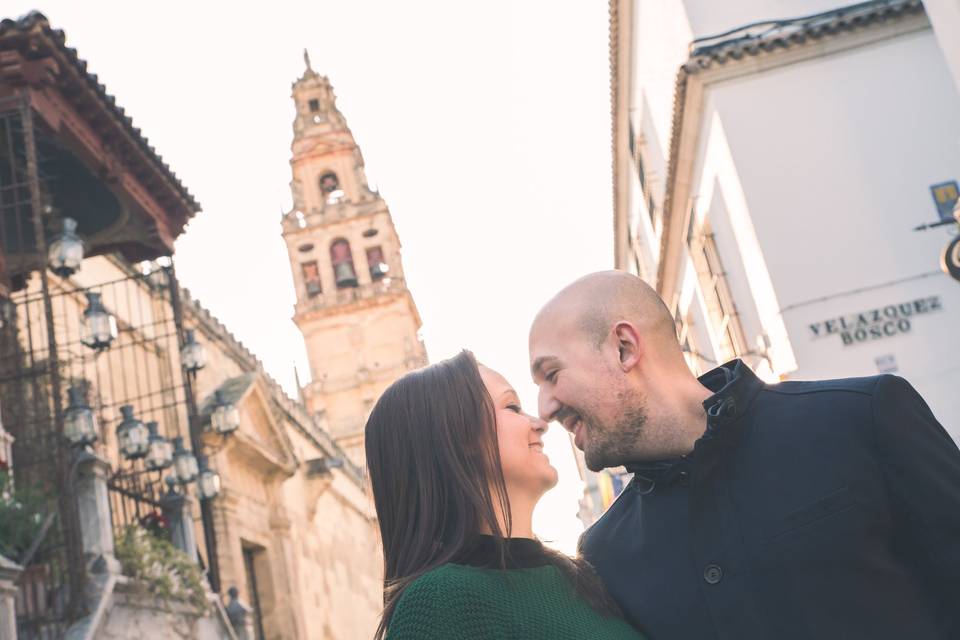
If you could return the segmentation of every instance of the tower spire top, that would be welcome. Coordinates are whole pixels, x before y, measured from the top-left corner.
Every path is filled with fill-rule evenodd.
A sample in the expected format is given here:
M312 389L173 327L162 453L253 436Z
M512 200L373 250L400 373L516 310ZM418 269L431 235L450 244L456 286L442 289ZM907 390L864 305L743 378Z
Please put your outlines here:
M310 58L309 53L307 48L304 48L303 55L306 68L307 72L313 72Z

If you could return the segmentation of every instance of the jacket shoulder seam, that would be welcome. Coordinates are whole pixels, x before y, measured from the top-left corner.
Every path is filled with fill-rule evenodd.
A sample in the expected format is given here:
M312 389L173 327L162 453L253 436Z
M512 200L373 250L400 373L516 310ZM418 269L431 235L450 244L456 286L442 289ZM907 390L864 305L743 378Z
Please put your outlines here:
M821 388L815 388L791 390L779 388L779 389L774 386L764 386L763 390L773 393L783 395L802 395L837 392L844 393L850 393L872 397L875 393L877 382L875 382L870 390L860 388L840 386L832 386Z

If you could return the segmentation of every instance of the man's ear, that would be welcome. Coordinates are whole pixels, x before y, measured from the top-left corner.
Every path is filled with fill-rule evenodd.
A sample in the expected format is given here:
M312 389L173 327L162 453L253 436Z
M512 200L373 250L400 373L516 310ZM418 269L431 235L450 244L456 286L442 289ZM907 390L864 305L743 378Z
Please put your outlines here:
M642 350L642 341L636 326L629 322L625 321L621 321L613 326L613 333L617 343L619 365L624 372L629 371L638 365L640 361Z

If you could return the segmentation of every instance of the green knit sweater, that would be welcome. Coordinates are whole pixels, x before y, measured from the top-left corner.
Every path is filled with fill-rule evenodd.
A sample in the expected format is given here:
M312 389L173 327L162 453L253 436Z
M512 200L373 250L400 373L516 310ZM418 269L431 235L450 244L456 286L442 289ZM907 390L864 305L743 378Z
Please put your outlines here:
M395 609L388 630L386 640L643 640L624 620L602 617L578 596L556 567L550 565L533 568L504 570L480 568L456 564L446 564L426 573L405 589Z

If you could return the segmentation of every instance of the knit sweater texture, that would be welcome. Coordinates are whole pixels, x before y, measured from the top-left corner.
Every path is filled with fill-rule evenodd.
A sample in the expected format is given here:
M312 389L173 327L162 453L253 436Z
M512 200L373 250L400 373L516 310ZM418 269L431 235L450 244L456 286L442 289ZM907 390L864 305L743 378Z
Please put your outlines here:
M601 616L577 595L565 577L552 565L529 568L503 570L482 568L457 564L445 564L424 574L405 589L398 602L387 632L387 640L643 640L642 636L621 619Z

